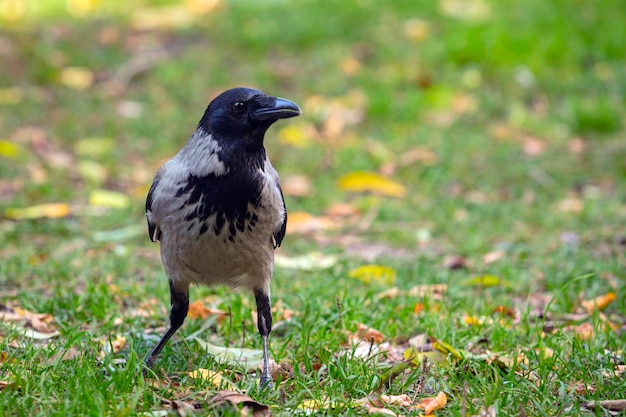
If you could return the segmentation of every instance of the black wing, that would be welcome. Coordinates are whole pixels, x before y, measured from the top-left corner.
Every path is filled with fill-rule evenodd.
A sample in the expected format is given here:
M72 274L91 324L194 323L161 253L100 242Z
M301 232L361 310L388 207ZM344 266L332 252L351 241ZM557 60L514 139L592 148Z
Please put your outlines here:
M279 247L281 244L286 232L287 220L287 212L285 204L284 198L281 187L279 182L277 180L277 186L279 190L283 204L284 212L282 221L280 225L276 230L273 235L275 244L274 243L274 248Z
M158 184L158 180L156 178L152 184L146 199L146 217L148 225L148 233L151 241L155 242L161 238L161 232L158 226L152 217L152 209L153 195L156 188Z

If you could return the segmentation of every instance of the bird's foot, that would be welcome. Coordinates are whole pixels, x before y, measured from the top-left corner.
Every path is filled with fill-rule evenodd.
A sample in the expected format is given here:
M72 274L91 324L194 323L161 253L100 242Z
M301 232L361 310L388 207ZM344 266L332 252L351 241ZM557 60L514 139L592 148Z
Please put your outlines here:
M270 374L264 372L261 377L260 380L260 387L262 390L268 388L266 389L271 389L273 386L273 382L272 378Z

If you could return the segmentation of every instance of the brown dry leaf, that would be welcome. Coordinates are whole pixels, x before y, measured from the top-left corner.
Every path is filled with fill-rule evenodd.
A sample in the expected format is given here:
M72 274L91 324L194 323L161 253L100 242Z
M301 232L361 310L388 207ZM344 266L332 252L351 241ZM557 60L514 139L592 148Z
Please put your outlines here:
M334 229L338 224L326 216L315 216L309 213L303 212L295 212L289 214L289 219L287 223L287 233L309 233L324 230Z
M616 299L616 294L613 292L609 292L603 295L600 295L592 299L587 300L583 300L581 303L582 307L590 314L596 310L600 310L601 311L605 309L608 305Z
M70 348L66 350L58 350L48 361L49 364L53 364L58 361L73 360L81 357L84 353L70 346Z
M288 177L281 181L281 187L284 194L289 196L302 197L310 195L311 191L311 183L308 177L301 175L293 175Z
M188 316L191 319L205 319L210 316L217 315L219 321L228 314L222 310L206 307L199 299L189 305L189 309Z
M584 206L584 202L579 198L574 197L570 197L562 200L555 204L555 210L557 211L567 213L579 213L583 211Z
M361 90L351 90L345 96L334 98L330 98L318 95L311 96L306 99L303 107L307 109L307 114L315 120L321 126L320 133L333 144L338 145L342 145L346 143L346 139L345 134L349 128L361 122L365 113L366 96ZM342 139L341 142L337 141L338 137Z
M257 402L245 395L234 391L224 390L216 392L217 394L208 400L208 405L216 407L220 407L228 404L236 406L243 406L244 410L252 411L252 416L263 416L270 415L268 407Z
M357 329L356 336L360 339L370 341L374 340L374 343L380 343L384 340L384 336L381 332L366 325L361 323L357 325Z
M357 208L352 205L343 202L339 202L332 205L327 208L325 212L329 217L360 217L360 212Z
M0 380L0 391L9 386L10 383L7 381Z
M425 415L432 415L433 412L442 408L446 405L447 401L447 395L443 392L439 392L436 397L431 397L422 399L420 403L415 406L415 408L424 410Z
M413 297L422 297L429 296L435 299L443 299L443 295L447 292L447 284L421 284L410 288L407 293L408 296Z
M488 253L483 256L483 263L486 265L493 263L497 261L505 256L505 252L501 250L497 250Z
M534 137L526 135L522 138L523 150L526 155L531 156L537 156L545 152L546 146L547 148L547 143L544 141Z
M351 56L342 60L340 65L342 70L345 75L351 76L356 74L360 70L361 66L361 62L356 58Z
M453 270L465 269L468 265L467 259L463 256L457 255L447 255L443 260L443 265L446 269Z
M571 153L578 154L582 153L585 149L586 147L585 143L583 139L579 137L576 137L569 141L568 145L568 149Z
M0 320L8 322L19 323L23 323L26 327L43 334L56 334L56 329L53 323L54 319L50 314L42 314L34 313L19 307L12 307L14 308L7 307L4 311L0 311Z
M619 412L626 411L626 399L622 399L618 400L612 400L592 401L582 405L586 408L590 410L595 410L599 407L606 410L610 412Z

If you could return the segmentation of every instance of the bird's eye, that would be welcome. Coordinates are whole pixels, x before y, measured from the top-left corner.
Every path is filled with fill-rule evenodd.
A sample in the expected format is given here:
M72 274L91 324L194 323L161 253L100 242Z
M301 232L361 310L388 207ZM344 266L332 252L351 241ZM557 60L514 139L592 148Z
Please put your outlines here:
M241 113L245 111L247 106L246 107L246 102L242 101L238 101L234 103L232 107L234 112L239 113Z

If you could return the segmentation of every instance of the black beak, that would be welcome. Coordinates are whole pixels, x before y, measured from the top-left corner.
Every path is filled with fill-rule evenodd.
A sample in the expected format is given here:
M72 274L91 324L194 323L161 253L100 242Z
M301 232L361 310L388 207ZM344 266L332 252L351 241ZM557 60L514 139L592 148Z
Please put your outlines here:
M252 114L258 121L273 121L298 116L302 113L300 108L294 103L286 99L280 98L274 98L274 104L270 106L265 106L255 110Z

